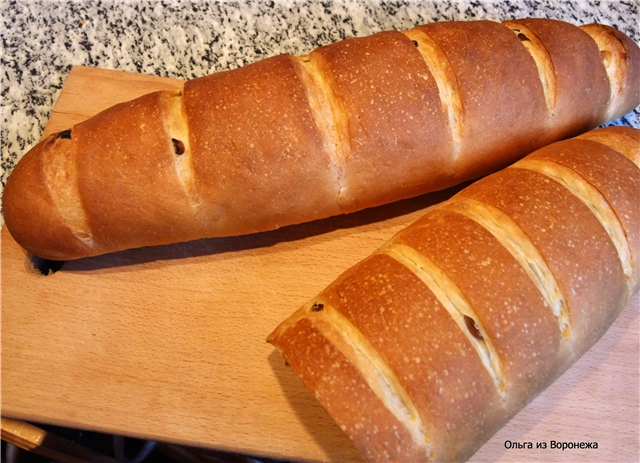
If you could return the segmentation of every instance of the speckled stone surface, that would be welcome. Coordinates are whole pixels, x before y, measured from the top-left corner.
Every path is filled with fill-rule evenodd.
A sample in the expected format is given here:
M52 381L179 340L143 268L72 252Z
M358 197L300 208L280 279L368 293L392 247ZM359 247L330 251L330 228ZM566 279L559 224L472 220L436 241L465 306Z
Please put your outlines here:
M38 141L72 65L81 65L188 79L240 66L280 53L304 54L316 47L349 37L368 35L385 29L407 29L418 24L436 21L485 19L502 20L531 16L556 18L578 24L598 22L614 26L639 42L638 20L640 7L637 0L619 1L595 0L565 1L510 0L496 1L384 1L360 0L338 1L223 1L133 0L119 1L1 0L2 74L2 124L1 191L12 168L23 154ZM636 111L612 123L640 127L640 112Z

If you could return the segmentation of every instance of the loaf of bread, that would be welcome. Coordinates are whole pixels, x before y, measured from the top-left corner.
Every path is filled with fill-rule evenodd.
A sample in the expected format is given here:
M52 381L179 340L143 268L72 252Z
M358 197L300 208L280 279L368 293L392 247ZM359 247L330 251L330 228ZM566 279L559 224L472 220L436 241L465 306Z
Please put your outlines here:
M548 143L582 133L634 109L640 102L640 49L628 36L604 25L576 26L555 20L525 19L501 23L486 21L432 23L403 32L390 31L363 38L352 38L318 49L305 56L280 55L241 68L188 81L180 91L155 93L115 106L71 128L46 138L23 157L9 177L2 202L5 222L15 240L33 254L46 259L66 260L143 246L258 232L366 208L440 189L493 172Z
M601 337L639 286L640 232L640 129L610 127L546 146L503 170L479 180L398 233L372 255L349 270L280 325L269 338L368 461L462 461L470 457L497 430L560 375Z

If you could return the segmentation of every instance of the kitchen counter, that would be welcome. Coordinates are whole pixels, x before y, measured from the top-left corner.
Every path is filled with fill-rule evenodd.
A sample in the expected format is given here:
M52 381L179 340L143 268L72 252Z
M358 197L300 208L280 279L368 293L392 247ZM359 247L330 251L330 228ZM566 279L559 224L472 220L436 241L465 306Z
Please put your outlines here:
M263 234L130 251L67 263L64 270L45 278L26 272L24 252L2 231L2 390L3 410L19 418L269 457L319 461L343 461L355 454L350 443L265 339L277 323L350 266L420 215L438 196L426 196L375 209ZM484 19L501 20L532 16L557 18L577 24L599 22L614 26L640 43L638 2L604 1L403 2L343 1L204 2L152 1L96 2L2 1L2 187L19 158L38 141L50 120L57 125L82 115L67 99L64 114L52 112L66 82L81 82L87 67L186 80L240 66L280 53L304 54L319 46L346 38L435 21ZM628 358L638 359L638 299L637 294L609 332L580 362L505 427L475 457L474 461L602 461L602 455L637 455L638 370L628 366ZM511 450L505 442L543 441L598 440L602 453ZM610 124L640 127L638 110ZM100 71L100 76L112 86L132 84L124 78ZM106 102L105 85L98 96Z

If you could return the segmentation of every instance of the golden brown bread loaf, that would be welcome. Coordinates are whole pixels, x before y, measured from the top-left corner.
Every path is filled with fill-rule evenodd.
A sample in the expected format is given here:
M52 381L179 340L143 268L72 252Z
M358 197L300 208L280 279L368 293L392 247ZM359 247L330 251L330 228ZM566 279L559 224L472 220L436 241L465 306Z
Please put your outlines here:
M181 91L155 93L115 106L70 129L48 137L26 154L13 171L4 190L3 211L6 224L16 241L33 254L49 259L66 260L130 248L210 237L252 233L357 210L440 189L499 170L538 147L588 130L606 121L624 115L640 104L640 49L627 36L605 25L577 26L555 20L525 19L499 23L488 21L432 23L404 32L390 31L363 38L355 38L322 47L303 57L281 55L238 69L188 81Z
M283 323L268 337L366 458L372 461L460 461L468 458L509 419L576 361L609 327L639 285L640 222L640 130L612 126L542 148L504 170L479 180L399 233L369 257L347 271Z

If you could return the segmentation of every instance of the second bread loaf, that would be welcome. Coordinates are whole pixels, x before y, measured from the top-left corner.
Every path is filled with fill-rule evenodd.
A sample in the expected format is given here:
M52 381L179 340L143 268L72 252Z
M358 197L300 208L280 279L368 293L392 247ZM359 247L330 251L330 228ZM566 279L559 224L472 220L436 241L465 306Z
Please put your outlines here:
M368 258L351 268L286 320L268 338L368 460L397 462L462 461L468 458L505 423L568 368L601 337L639 287L640 238L640 129L608 128L544 147L504 170L476 182L399 233Z

